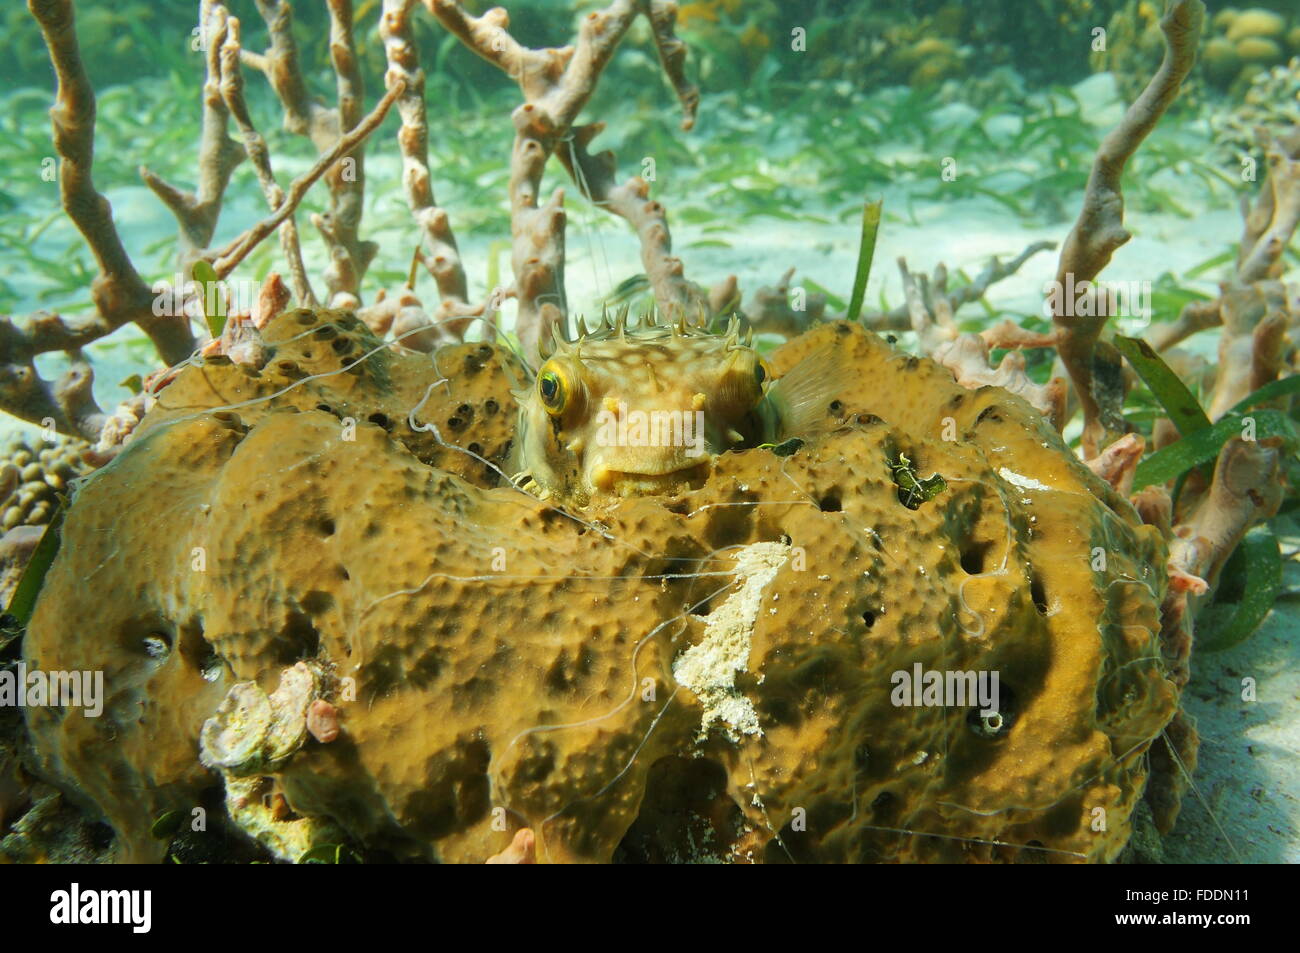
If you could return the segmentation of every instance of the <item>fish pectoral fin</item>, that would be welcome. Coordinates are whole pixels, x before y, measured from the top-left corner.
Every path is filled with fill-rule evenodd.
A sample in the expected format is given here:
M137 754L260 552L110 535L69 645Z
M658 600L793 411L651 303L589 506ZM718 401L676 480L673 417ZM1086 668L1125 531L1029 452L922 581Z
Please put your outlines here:
M767 396L777 414L779 428L775 438L778 443L790 437L807 437L829 429L837 422L830 415L829 405L853 380L852 369L836 349L828 345L808 356L770 386Z

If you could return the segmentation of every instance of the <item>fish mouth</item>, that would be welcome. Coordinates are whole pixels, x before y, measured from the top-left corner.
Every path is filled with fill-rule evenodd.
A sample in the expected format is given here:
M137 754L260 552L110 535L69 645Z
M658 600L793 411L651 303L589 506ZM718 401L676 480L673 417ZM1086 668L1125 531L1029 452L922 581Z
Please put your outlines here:
M704 483L711 469L711 460L707 458L662 472L642 472L600 467L591 474L591 483L596 490L622 497L665 494L677 491L697 488Z

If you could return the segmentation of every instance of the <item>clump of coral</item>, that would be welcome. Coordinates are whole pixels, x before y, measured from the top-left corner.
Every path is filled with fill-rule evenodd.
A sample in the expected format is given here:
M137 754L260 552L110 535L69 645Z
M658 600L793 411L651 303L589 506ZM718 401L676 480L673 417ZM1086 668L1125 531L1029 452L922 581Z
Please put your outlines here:
M1195 98L1201 98L1200 86L1204 83L1237 97L1259 77L1300 51L1300 21L1270 9L1225 7L1205 22L1199 65L1186 90ZM1113 71L1124 95L1132 100L1141 92L1146 79L1141 65L1159 57L1163 44L1160 4L1151 0L1136 0L1114 13L1107 24L1105 49L1095 49L1090 59L1093 69Z
M814 71L819 78L846 80L854 84L874 86L903 84L925 91L947 81L966 80L975 62L986 68L1013 64L1033 81L1055 79L1086 67L1087 46L1072 44L1024 44L1024 24L1030 19L1073 30L1080 24L1102 24L1124 4L1124 0L1026 0L1016 4L987 4L976 13L970 5L944 0L891 0L868 4L844 0L816 0L794 8L769 2L742 3L737 0L705 0L682 5L679 16L685 36L701 47L706 67L737 62L744 70L755 71L763 60L790 48L790 29L802 27L809 43L819 50ZM837 40L831 49L817 41L832 34Z
M1300 20L1292 18L1292 23L1284 14L1264 8L1239 9L1228 6L1216 14L1209 23L1210 38L1205 42L1202 55L1205 73L1215 85L1237 92L1267 70L1284 62L1289 52L1300 53Z
M67 491L71 481L94 468L85 458L90 446L83 441L54 434L50 439L31 440L15 435L0 451L0 526L6 532L20 526L43 526L49 522L58 504L57 494Z
M1106 25L1105 48L1094 50L1089 60L1094 70L1110 70L1116 77L1123 94L1130 98L1139 93L1144 82L1143 75L1130 69L1137 63L1148 63L1158 56L1163 47L1163 36L1159 28L1160 10L1158 5L1147 0L1130 4L1114 13Z
M1240 100L1216 113L1210 120L1229 159L1236 160L1240 154L1252 154L1258 143L1256 128L1283 130L1300 127L1300 56L1295 56L1287 63L1256 73Z

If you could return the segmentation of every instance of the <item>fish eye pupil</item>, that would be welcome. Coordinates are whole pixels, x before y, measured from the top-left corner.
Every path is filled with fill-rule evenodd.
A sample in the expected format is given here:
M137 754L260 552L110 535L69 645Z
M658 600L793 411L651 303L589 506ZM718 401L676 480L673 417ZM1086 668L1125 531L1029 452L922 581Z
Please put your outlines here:
M548 372L539 377L539 389L542 396L545 401L550 402L554 401L559 391L559 383L558 379L554 373Z
M756 368L756 379L759 384L763 383L766 378L766 371L763 365L759 363Z

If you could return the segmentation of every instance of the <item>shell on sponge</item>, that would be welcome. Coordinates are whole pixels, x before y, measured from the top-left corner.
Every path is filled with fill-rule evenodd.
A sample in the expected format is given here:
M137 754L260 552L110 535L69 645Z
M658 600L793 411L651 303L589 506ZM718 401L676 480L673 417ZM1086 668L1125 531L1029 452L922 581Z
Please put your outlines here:
M214 715L204 723L200 736L200 757L204 764L236 776L264 772L286 759L301 747L308 734L308 713L321 680L309 665L301 661L281 672L279 687L268 696L255 682L241 682L233 685Z

